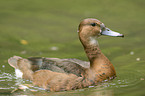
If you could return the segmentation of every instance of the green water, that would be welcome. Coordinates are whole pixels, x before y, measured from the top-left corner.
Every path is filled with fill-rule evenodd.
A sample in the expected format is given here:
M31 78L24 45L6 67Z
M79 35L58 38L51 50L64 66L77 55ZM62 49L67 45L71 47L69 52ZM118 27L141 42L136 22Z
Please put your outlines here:
M145 82L145 43L145 1L143 0L51 0L22 0L24 1L16 0L1 0L0 3L0 95L11 95L15 96L19 95L38 96L47 96L45 95L54 96L145 96ZM103 83L97 86L91 88L87 88L81 89L65 92L47 92L42 89L34 87L35 92L31 92L30 90L22 91L20 90L13 93L10 92L18 87L17 83L18 83L14 75L14 69L8 65L7 60L10 56L17 55L22 57L39 56L47 57L68 58L75 58L88 61L86 57L81 44L78 39L77 33L77 29L79 22L83 19L92 17L99 19L108 27L113 30L124 34L126 38L119 38L103 36L98 39L100 47L102 51L110 60L114 64L117 74L117 78L112 81ZM28 44L21 43L22 40L26 40ZM22 83L30 83L30 82L23 80Z

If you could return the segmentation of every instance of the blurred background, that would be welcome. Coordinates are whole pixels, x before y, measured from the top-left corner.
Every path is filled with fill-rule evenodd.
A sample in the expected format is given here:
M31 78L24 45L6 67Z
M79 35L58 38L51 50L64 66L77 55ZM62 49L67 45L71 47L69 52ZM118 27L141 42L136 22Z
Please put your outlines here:
M145 0L26 0L22 1L18 0L1 0L0 3L0 94L5 95L26 95L37 96L41 95L62 96L74 96L113 96L141 96L145 95L145 79L145 31ZM20 91L12 93L10 92L16 88L16 80L14 74L14 70L7 62L8 58L14 55L20 56L26 58L31 56L46 57L69 58L75 58L87 61L88 60L85 54L82 46L78 38L77 29L80 22L86 18L94 18L98 19L111 29L119 32L125 35L125 38L119 38L103 36L98 39L100 47L102 51L109 59L115 67L118 77L114 80L110 82L106 82L92 88L86 88L73 91L52 93L37 89L37 92L25 91ZM26 82L25 80L22 82Z

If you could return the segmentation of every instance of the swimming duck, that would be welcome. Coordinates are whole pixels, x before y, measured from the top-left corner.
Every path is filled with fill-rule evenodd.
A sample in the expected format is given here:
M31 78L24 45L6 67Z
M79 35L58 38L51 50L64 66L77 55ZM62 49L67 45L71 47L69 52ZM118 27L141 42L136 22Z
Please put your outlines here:
M96 85L105 80L110 80L115 78L116 76L116 72L113 65L108 59L101 51L98 44L97 38L102 35L107 35L117 37L124 37L124 35L117 32L115 32L106 27L102 22L96 19L91 18L87 18L82 21L79 25L78 32L79 38L83 46L89 61L90 62L83 61L76 59L66 59L52 58L36 57L32 57L25 59L21 57L17 56L14 56L9 59L8 58L8 62L13 68L14 66L16 74L19 77L32 81L34 85L36 85L50 91L57 91L72 90L87 87L92 85Z

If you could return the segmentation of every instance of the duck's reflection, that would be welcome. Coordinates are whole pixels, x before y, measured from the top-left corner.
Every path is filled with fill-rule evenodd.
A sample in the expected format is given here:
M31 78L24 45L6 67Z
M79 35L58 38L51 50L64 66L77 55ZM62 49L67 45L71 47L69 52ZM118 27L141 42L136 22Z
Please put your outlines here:
M11 94L13 96L20 96L20 94L23 95L28 96L32 95L30 96L114 96L114 91L111 89L106 89L99 87L95 87L97 88L94 87L92 88L88 88L76 90L70 91L57 92L53 92L41 91L36 92L28 91L18 91Z

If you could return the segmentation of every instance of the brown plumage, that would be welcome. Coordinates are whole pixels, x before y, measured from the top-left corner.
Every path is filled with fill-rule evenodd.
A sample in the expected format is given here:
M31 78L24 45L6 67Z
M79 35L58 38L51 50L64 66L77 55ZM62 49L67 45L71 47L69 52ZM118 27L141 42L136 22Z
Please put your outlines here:
M24 59L18 56L11 57L8 61L9 64L16 69L18 69L23 73L22 78L30 80L34 83L33 84L48 90L51 91L56 91L71 90L75 89L82 88L92 85L96 85L104 80L108 80L112 79L116 76L116 72L113 65L112 64L104 55L99 48L98 42L97 42L96 38L102 35L107 35L119 37L123 37L123 35L119 33L109 30L111 29L106 28L104 24L98 20L89 18L90 19L85 19L80 23L78 31L79 38L83 46L87 56L90 62L87 62L76 59L67 59L51 58L47 58L41 57L43 58L37 58L33 57L26 59Z

